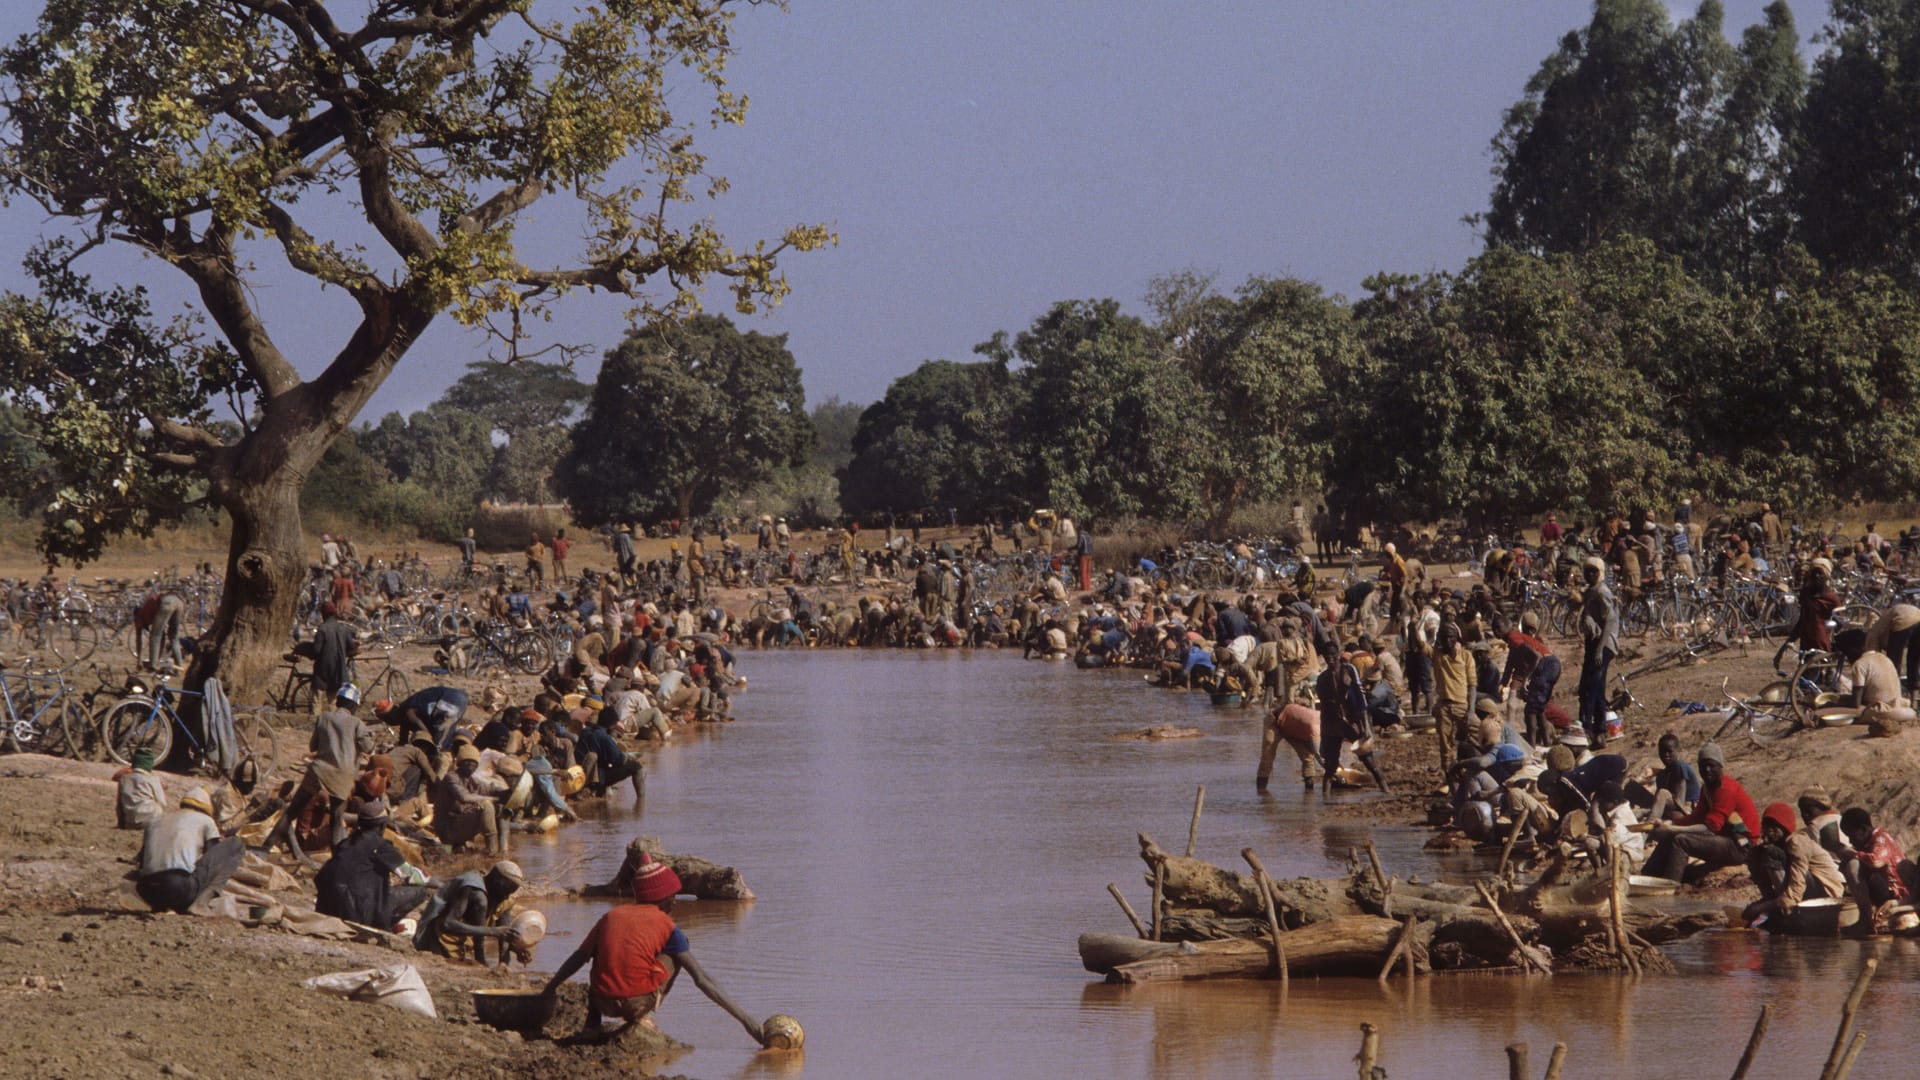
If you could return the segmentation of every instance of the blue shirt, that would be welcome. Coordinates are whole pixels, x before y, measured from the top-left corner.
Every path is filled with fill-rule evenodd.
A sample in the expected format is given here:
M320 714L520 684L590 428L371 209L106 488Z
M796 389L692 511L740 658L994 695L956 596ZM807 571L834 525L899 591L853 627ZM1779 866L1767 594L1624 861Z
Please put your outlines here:
M594 753L600 766L618 768L626 763L627 755L604 727L595 724L587 726L576 741L576 756Z

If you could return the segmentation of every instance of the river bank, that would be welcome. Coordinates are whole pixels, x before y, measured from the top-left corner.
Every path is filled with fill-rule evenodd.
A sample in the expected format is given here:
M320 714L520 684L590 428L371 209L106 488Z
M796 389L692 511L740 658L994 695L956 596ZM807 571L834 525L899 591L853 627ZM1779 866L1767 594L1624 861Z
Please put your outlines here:
M216 918L149 914L124 888L141 836L114 828L112 767L27 755L0 757L0 895L7 897L0 925L0 997L10 1024L3 1074L52 1078L188 1076L306 1080L318 1076L501 1079L537 1074L608 1078L653 1075L672 1058L668 1040L579 1047L497 1031L476 1022L467 995L476 987L524 984L525 974L499 976L423 954L346 941L323 940ZM431 1020L380 1005L351 1002L301 987L310 976L399 964L414 964L431 991L440 1019ZM584 990L574 983L563 998L562 1019L575 1025L584 1007ZM183 778L169 776L170 793L187 786Z

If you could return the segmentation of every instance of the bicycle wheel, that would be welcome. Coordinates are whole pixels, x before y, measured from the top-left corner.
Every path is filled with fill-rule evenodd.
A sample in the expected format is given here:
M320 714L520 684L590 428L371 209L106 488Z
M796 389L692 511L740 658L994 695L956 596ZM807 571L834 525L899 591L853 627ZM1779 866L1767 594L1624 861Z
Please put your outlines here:
M47 628L48 645L57 658L67 665L80 663L92 656L99 646L100 638L98 627L88 621L73 619L56 619Z
M1789 735L1802 726L1792 702L1791 685L1782 679L1763 687L1755 699L1764 702L1789 701L1788 706L1767 705L1756 708L1751 713L1748 728L1749 739L1757 746L1770 746Z
M234 713L234 733L243 759L252 758L258 775L263 783L280 761L277 734L263 708Z
M410 697L412 693L409 679L400 667L390 666L374 678L367 689L367 696L375 700L388 699L398 702Z
M172 747L173 734L171 721L153 698L134 696L122 700L110 708L101 721L102 740L111 759L121 765L131 764L135 752L141 749L152 750L157 761L165 761Z
M533 632L524 632L514 635L507 644L508 657L513 667L522 673L532 675L541 673L549 663L549 652L545 639Z

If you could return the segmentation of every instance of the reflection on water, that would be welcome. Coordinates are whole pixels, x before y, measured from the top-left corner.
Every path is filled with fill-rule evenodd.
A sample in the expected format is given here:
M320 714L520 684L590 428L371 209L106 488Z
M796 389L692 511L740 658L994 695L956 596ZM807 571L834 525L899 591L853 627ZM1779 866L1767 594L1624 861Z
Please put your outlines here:
M1104 886L1114 881L1140 911L1148 906L1135 832L1183 848L1195 785L1208 786L1197 855L1238 868L1240 848L1252 845L1275 875L1334 874L1371 833L1364 826L1316 824L1319 799L1279 781L1266 797L1252 790L1259 740L1256 713L1211 709L1204 696L1145 689L1129 672L1084 672L1003 654L781 653L747 655L752 691L737 699L740 720L650 755L647 806L637 812L624 792L580 824L516 846L530 875L574 882L606 880L634 834L660 835L669 848L740 867L760 900L752 904L682 903L674 912L704 964L752 1014L793 1013L809 1032L805 1055L758 1054L733 1020L684 984L659 1016L663 1029L697 1047L667 1067L694 1077L1349 1076L1363 1019L1382 1026L1382 1063L1395 1078L1504 1075L1504 1044L1527 1041L1540 1071L1555 1040L1569 1043L1568 1078L1728 1074L1762 1002L1776 1004L1762 1075L1818 1075L1846 989L1864 954L1883 957L1863 1015L1870 1040L1853 1077L1910 1077L1920 1040L1905 1031L1920 945L1772 940L1745 933L1708 934L1673 950L1688 978L1445 976L1417 981L1310 980L1109 987L1080 969L1074 943L1080 932L1128 930ZM1421 853L1422 831L1395 827L1371 832L1391 874L1465 877L1475 863ZM604 908L602 903L552 901L537 966L554 968ZM1206 739L1151 743L1111 740L1111 734L1168 722L1201 728Z

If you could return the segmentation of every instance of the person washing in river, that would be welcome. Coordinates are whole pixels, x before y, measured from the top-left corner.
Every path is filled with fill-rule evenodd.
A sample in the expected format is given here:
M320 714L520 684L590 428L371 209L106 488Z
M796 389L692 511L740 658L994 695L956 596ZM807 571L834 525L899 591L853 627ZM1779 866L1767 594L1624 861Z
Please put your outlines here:
M613 1033L616 1038L637 1024L651 1024L650 1017L659 1008L681 971L687 972L698 989L737 1020L756 1042L766 1046L762 1025L734 1003L694 959L686 936L669 916L682 882L671 868L644 855L633 877L632 902L613 907L594 925L578 949L562 963L541 992L551 996L582 967L591 963L587 1011L580 1036L596 1040L607 1036L602 1027L608 1015L623 1022Z

